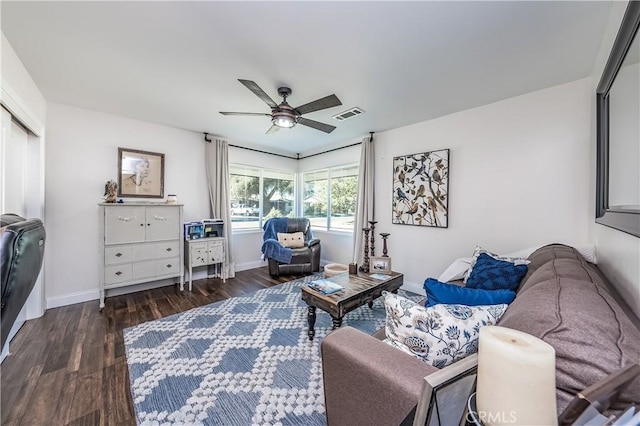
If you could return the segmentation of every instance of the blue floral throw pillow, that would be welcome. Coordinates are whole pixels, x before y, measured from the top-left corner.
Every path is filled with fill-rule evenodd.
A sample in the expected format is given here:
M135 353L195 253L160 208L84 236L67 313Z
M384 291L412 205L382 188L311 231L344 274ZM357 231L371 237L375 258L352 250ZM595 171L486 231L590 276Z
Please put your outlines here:
M528 266L522 264L518 265L510 262L496 259L482 252L479 256L466 283L467 288L490 290L507 290L516 291L522 279L527 272Z
M442 283L432 278L428 278L424 283L424 287L427 297L426 307L433 306L439 304L457 304L471 306L505 304L509 304L514 300L516 296L515 292L508 290L486 290L462 287L454 284Z
M385 307L387 313L385 330L387 338L383 341L438 368L444 367L477 352L479 331L482 326L496 324L507 308L506 304L483 306L446 305L442 304L428 308L422 306L410 300L388 292L383 292Z

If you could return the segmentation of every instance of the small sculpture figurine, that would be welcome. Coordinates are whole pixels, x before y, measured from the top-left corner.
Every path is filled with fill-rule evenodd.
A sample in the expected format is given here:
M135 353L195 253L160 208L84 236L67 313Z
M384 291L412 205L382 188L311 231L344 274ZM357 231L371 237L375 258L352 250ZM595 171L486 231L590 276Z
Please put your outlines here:
M105 192L104 194L106 203L116 203L116 199L118 184L114 180L110 180L106 182L105 187Z

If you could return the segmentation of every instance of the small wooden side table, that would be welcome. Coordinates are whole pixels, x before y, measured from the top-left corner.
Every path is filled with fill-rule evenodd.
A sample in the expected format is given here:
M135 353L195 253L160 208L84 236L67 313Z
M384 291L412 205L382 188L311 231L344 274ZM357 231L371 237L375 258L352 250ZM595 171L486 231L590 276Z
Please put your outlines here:
M188 270L189 276L189 290L192 290L193 267L203 266L215 264L221 264L221 271L218 275L226 283L226 276L223 271L226 267L225 257L226 245L225 237L210 237L201 239L189 240L185 240L184 245L184 251L185 265Z

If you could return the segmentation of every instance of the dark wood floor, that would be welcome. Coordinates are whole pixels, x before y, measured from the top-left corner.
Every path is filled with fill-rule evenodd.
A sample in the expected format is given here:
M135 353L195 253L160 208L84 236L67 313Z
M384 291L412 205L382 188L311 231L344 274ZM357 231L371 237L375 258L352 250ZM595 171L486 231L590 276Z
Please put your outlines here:
M217 279L194 281L193 291L180 292L176 286L172 286L108 298L103 312L98 311L98 300L47 310L43 317L27 322L10 344L10 354L0 366L1 425L135 425L122 330L128 327L228 298L245 294L297 278L293 276L285 276L274 279L269 276L267 267L237 272L236 278L227 280L226 285Z

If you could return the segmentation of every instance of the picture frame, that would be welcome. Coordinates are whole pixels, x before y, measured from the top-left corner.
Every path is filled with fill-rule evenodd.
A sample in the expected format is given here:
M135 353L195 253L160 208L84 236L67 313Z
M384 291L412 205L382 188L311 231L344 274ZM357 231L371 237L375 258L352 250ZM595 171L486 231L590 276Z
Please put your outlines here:
M469 356L425 377L423 382L420 399L417 405L413 422L413 426L434 426L465 425L468 416L467 406L469 399L475 389L477 376L478 358L477 353Z
M418 226L448 228L449 170L449 149L442 149L433 151L395 157L393 159L392 212L392 223Z
M374 273L391 274L391 257L370 257L370 272Z
M118 147L118 197L143 198L164 198L164 182L165 154L159 153Z

